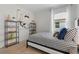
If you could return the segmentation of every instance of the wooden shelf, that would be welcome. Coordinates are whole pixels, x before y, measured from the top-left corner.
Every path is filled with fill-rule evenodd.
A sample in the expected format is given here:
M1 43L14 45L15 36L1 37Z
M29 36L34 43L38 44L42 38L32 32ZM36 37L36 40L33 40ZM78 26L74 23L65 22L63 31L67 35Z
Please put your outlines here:
M4 20L7 22L20 22L22 21L18 21L10 20Z
M21 22L19 21L7 20L5 20L5 46L7 46L7 47L19 42L19 29L18 22ZM10 42L12 43L7 43ZM13 26L13 24L14 24L14 25ZM13 42L14 41L16 42Z
M9 38L6 40L10 40L18 38L20 37L11 37L13 38Z
M8 28L16 28L16 26L5 26Z
M7 31L9 32L5 32L8 33L16 33L18 31Z

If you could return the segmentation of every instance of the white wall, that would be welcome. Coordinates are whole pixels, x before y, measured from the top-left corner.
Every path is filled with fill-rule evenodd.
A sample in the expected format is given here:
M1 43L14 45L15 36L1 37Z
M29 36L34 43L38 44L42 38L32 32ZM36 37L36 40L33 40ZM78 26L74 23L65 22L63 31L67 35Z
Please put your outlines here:
M74 28L75 27L75 23L74 23L77 17L77 10L76 12L77 8L76 5L71 5L67 6L67 10L66 8L67 12L67 28Z
M79 17L79 4L76 4L77 9L76 7L77 10L76 11L78 19Z
M37 32L49 32L50 30L50 25L51 19L50 21L51 15L51 14L50 10L43 10L41 11L40 11L36 13L35 14L35 18L37 26Z
M19 7L21 6L13 5L0 5L0 48L4 46L4 22L5 16L6 18L9 14L11 17L17 17L17 10L18 8L23 10L21 12L23 17L25 14L29 14L27 15L31 18L25 20L25 18L21 18L23 19L23 22L29 23L30 20L34 20L34 16L33 16L32 12L29 11L24 8ZM19 39L20 41L28 39L29 31L28 29L25 29L20 26L19 31L20 38ZM2 17L3 17L3 18L2 19Z
M0 47L3 47L4 45L4 19L1 15L0 20Z

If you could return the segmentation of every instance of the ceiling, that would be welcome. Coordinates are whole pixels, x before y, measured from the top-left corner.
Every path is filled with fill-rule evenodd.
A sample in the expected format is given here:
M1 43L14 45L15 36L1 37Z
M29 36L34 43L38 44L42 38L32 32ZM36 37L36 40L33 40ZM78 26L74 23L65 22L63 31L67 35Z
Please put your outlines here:
M28 10L33 11L31 12L36 12L47 9L55 8L60 6L64 6L66 4L25 4L23 5L19 5L20 7L25 8Z
M4 8L2 7L6 8L5 7L9 9L10 8L23 8L27 10L30 10L32 12L37 12L45 9L49 9L54 8L65 5L66 4L4 4L0 5L0 7Z

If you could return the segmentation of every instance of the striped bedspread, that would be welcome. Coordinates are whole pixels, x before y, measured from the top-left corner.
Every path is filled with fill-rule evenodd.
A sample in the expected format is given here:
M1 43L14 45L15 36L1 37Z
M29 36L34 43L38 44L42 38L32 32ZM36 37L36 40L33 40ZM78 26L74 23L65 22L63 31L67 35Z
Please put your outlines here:
M69 49L73 47L76 48L77 46L73 41L69 41L59 40L55 38L50 34L52 33L38 33L33 35L32 34L29 38L29 41L35 42L49 47L57 49L62 51L69 52Z

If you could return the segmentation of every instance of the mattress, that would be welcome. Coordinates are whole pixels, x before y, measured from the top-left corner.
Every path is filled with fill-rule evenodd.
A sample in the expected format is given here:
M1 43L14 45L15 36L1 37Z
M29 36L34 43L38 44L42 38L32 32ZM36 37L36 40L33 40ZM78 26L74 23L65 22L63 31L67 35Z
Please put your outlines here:
M72 47L76 47L76 45L72 42L66 42L63 40L58 40L57 38L53 37L51 33L45 32L41 33L39 33L32 35L29 37L29 41L35 42L42 45L47 46L51 48L54 48L65 52L69 52L69 49Z

